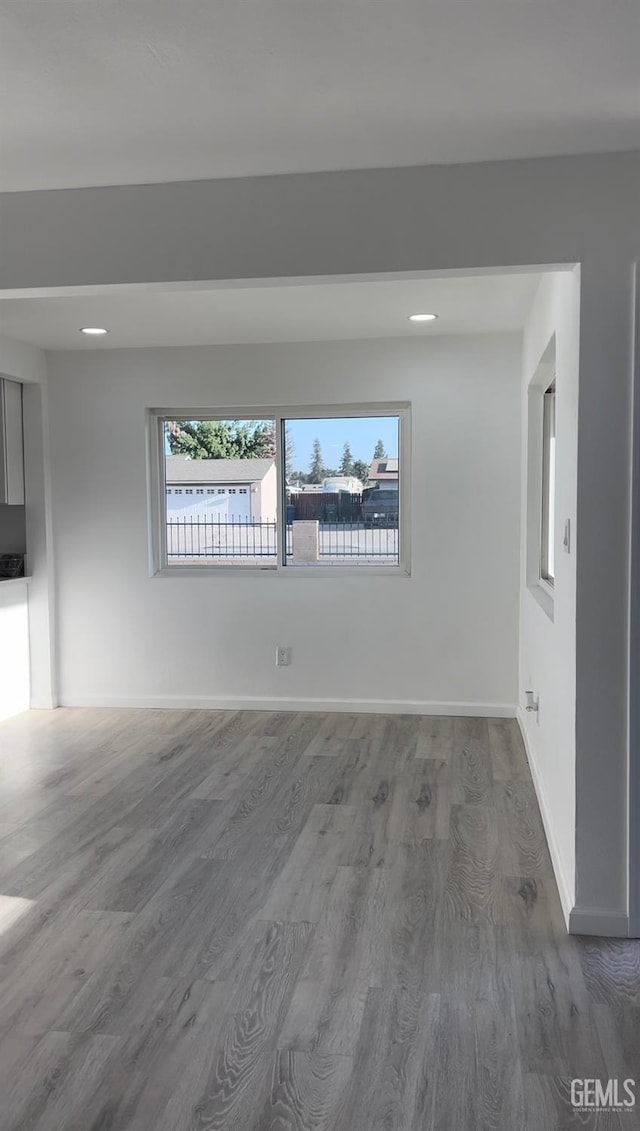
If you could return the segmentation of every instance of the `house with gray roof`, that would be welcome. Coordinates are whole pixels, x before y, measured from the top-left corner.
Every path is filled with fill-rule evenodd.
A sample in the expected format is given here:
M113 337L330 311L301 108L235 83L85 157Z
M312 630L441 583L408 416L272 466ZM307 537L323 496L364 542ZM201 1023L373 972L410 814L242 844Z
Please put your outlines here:
M209 518L223 522L274 522L276 514L277 482L274 459L194 459L180 455L165 456L165 489L168 521L190 518Z

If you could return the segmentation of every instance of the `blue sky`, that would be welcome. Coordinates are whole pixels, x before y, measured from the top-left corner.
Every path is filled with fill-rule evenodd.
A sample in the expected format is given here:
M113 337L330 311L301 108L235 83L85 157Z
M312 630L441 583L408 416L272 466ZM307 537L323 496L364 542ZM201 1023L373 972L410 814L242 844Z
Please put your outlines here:
M398 457L398 417L348 417L346 418L296 419L286 421L287 431L295 446L292 462L294 471L308 472L310 464L314 439L320 440L325 468L338 469L345 441L349 440L353 459L370 463L378 439L382 439L388 456ZM169 453L169 442L165 440L165 452ZM251 424L259 423L254 419Z
M364 418L304 419L287 421L288 433L295 445L292 463L296 471L308 472L313 442L316 437L320 440L325 467L337 468L341 458L344 442L349 440L353 458L364 460L367 464L371 461L376 443L379 438L383 440L387 455L398 457L398 417L362 417Z

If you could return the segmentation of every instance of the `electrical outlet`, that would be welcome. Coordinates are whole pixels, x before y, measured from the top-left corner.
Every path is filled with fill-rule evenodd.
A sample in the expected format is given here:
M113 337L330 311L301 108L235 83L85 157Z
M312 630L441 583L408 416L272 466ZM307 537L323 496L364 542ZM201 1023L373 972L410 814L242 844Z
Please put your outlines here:
M539 698L535 691L531 690L525 690L525 709L529 712L537 712L539 709Z
M291 648L287 646L276 646L276 666L289 666L291 663Z

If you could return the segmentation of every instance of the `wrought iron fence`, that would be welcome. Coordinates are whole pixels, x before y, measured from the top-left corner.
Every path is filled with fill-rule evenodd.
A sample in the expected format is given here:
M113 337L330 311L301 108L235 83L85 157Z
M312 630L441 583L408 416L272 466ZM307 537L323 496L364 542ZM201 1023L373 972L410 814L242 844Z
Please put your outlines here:
M379 524L360 522L321 523L319 530L319 558L358 559L381 559L397 563L399 556L398 526L397 517Z
M222 522L212 518L201 517L173 519L167 522L167 558L172 559L245 559L277 558L277 522Z
M173 518L166 523L167 555L169 560L258 560L267 559L276 560L278 549L277 523L245 521L225 522L205 517ZM383 523L357 522L319 523L318 560L331 561L361 560L382 561L393 564L399 562L399 542L397 516L393 516ZM286 523L286 561L294 562L293 523Z

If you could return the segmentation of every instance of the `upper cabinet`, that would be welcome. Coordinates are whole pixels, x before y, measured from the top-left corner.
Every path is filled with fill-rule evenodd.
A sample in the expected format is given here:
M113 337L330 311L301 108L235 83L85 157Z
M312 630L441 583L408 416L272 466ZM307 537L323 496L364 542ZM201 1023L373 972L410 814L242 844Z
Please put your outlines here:
M0 504L24 505L25 500L24 489L24 459L23 436L22 389L21 383L6 379L0 378Z

